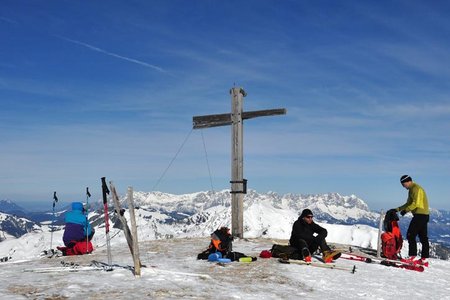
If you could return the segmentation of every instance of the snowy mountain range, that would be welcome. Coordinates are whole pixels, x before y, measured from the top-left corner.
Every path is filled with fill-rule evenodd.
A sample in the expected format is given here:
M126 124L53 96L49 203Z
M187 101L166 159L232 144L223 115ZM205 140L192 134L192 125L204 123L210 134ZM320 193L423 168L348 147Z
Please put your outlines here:
M271 192L262 194L251 190L244 197L244 237L289 238L293 222L297 219L300 212L305 208L309 208L314 212L315 218L318 222L333 224L350 225L359 224L378 228L380 215L376 212L371 211L366 203L355 195L343 196L335 193L312 195L287 194L281 195ZM207 236L220 226L230 226L231 214L231 196L228 190L216 192L199 192L190 194L176 195L159 192L134 192L134 201L137 209L136 216L140 235L142 240L151 240L176 237L202 237ZM19 237L28 232L38 232L48 229L48 224L54 224L57 228L62 229L64 213L69 207L58 208L54 220L52 212L34 213L28 213L10 201L0 201L0 233L3 238L11 237ZM450 245L450 212L432 210L432 221L429 226L429 234L432 241L446 245ZM95 227L102 228L104 224L102 203L99 199L97 202L92 202L89 217ZM409 223L409 218L401 218L402 231L406 236L406 227ZM121 201L126 208L125 195ZM14 214L9 213L13 210Z

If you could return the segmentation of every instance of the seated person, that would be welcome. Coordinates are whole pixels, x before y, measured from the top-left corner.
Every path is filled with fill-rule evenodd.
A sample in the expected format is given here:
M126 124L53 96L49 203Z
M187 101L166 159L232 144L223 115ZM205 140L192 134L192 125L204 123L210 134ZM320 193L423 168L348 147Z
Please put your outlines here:
M290 240L290 245L298 249L303 256L303 259L307 262L311 262L311 254L315 252L319 247L322 253L324 262L328 263L335 259L339 258L341 254L337 251L331 251L330 247L327 244L325 239L327 235L327 230L317 224L313 220L313 212L309 209L304 209L298 219L294 222Z
M232 251L232 241L233 239L230 233L230 229L226 227L222 227L214 231L211 235L211 241L207 249L198 255L197 259L208 259L208 256L212 253L220 252L222 257L227 257Z
M255 257L250 257L240 252L232 251L232 244L233 238L228 227L221 227L213 232L211 235L211 242L206 250L198 254L197 259L208 259L210 254L217 253L221 253L220 258L227 258L232 261L238 261L242 258L246 258L250 261L254 261L258 259Z
M62 251L64 255L80 255L90 253L93 251L93 247L90 241L92 238L95 232L92 228L84 212L83 204L80 202L72 202L72 211L67 212L65 215L65 224L66 222L65 230L63 236L63 241L66 247L58 247L58 249Z

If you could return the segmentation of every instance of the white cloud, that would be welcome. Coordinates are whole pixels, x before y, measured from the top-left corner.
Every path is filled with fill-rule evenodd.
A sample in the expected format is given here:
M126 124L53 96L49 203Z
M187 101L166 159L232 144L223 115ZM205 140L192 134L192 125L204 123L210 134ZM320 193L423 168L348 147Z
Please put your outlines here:
M62 36L54 35L57 37L63 40L76 44L83 46L94 51L102 53L110 56L130 62L146 67L153 69L162 73L167 73L167 71L160 67L152 64L135 59L124 56L111 52L105 50L86 43L68 38Z

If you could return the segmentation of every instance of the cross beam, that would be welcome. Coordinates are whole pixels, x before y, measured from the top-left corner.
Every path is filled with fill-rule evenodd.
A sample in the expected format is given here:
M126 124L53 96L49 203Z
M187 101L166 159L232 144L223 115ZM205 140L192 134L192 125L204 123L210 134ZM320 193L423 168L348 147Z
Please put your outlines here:
M214 127L232 125L231 114L213 114L215 115L195 116L193 118L193 128L198 129ZM278 115L282 115L286 114L286 109L272 109L268 110L264 110L245 112L242 113L242 119L244 120L258 117L267 116Z
M257 117L277 115L282 115L286 114L286 109L277 109L243 112L243 98L247 93L241 88L234 87L230 91L232 103L232 110L231 114L221 114L198 116L193 116L193 129L198 129L222 126L232 125L231 144L232 155L231 160L231 191L232 199L231 203L232 213L232 220L231 224L232 234L235 237L243 238L243 199L247 189L247 180L243 178L243 120Z

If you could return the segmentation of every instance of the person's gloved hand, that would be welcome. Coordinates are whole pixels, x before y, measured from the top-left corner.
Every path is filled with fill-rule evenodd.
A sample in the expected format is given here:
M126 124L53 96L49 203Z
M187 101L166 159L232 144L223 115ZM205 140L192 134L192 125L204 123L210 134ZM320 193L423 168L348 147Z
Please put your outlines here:
M393 209L389 209L387 212L387 214L389 214L393 212L397 213L395 212L397 212L396 208L391 208Z
M403 216L407 213L406 210L402 210L400 213L402 217Z

